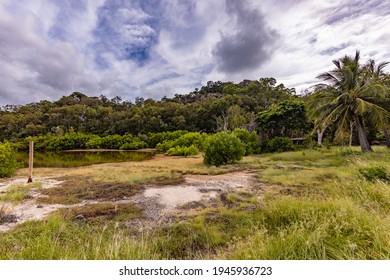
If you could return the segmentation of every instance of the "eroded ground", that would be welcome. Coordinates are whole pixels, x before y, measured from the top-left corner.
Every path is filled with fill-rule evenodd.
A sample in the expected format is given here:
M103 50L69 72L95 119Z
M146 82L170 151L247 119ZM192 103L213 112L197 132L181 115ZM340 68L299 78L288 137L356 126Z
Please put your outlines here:
M30 220L39 220L44 218L49 214L60 209L78 209L75 213L75 218L82 220L94 215L112 215L131 206L141 210L142 215L127 222L129 227L136 228L152 227L158 225L169 223L179 215L190 214L216 203L217 198L232 192L249 192L261 195L265 187L255 181L256 172L248 171L243 171L217 175L184 175L184 182L176 185L166 185L162 186L154 185L135 186L123 184L105 184L88 181L83 185L75 179L67 181L63 178L47 177L35 178L34 182L35 186L19 201L0 201L3 219L0 225L0 232L9 230L17 225ZM5 194L16 185L28 187L25 178L18 178L0 183L0 196ZM97 214L87 210L93 205L99 205L100 209Z

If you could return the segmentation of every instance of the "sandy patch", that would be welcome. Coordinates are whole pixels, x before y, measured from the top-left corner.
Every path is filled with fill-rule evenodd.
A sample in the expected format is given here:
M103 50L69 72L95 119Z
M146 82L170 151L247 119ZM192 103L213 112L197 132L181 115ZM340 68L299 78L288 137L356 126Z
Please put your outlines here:
M172 185L160 187L151 187L146 189L143 194L143 197L149 199L154 199L155 207L159 205L160 207L151 213L153 216L149 215L149 217L155 220L163 220L167 216L172 215L176 208L192 202L207 202L224 192L249 190L253 184L255 174L252 172L237 172L219 175L189 175L185 176L185 183L178 186Z
M55 205L38 205L35 198L37 198L40 194L37 189L32 189L29 193L32 199L25 200L21 203L0 202L0 209L6 213L4 214L12 215L16 216L16 222L9 223L5 223L0 225L0 232L6 231L14 227L19 224L23 223L30 220L38 220L42 219L52 212L64 207L66 205L53 204ZM11 187L17 185L27 185L27 178L17 178L12 180L0 183L0 192L5 192ZM41 188L52 188L60 186L62 182L51 178L36 177L38 178L34 178L34 182L41 182Z
M149 225L165 223L174 216L178 207L185 205L189 203L207 202L225 192L251 190L253 186L255 173L251 172L236 172L219 175L186 175L184 183L180 185L154 186L146 186L144 192L125 200L114 202L117 203L132 203L144 210L145 219L130 222L133 224L138 223L141 227ZM16 222L10 222L0 225L0 232L9 230L17 225L30 220L40 220L44 218L49 214L61 208L68 208L90 204L101 203L101 201L84 201L81 203L71 205L49 204L38 205L36 201L37 197L41 196L38 189L30 191L31 199L25 200L18 204L13 204L9 202L0 202L0 206L7 214L16 216ZM51 178L35 178L34 182L42 182L42 188L47 188L60 187L62 182ZM18 184L26 184L26 178L19 178L9 181L0 183L0 192L6 192L9 187Z

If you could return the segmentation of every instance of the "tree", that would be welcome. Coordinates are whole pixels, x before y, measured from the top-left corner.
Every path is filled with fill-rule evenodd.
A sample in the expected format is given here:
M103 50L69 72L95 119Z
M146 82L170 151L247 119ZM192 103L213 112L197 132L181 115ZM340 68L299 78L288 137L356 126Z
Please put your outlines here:
M317 78L321 79L326 82L330 82L330 84L317 84L316 91L309 99L309 110L312 116L316 121L317 127L323 127L334 123L338 126L336 135L342 135L344 131L350 127L350 123L355 121L358 131L358 137L362 152L371 152L372 149L367 139L367 135L365 129L365 122L375 125L379 125L387 123L389 115L388 111L379 104L387 99L386 90L384 86L365 72L364 67L359 64L360 56L359 51L356 51L355 57L345 56L338 60L333 61L336 68L328 72L320 74Z
M295 100L290 101L286 101L279 103L275 105L269 109L261 112L257 116L256 122L257 120L258 129L263 138L267 138L269 139L277 137L286 137L290 138L299 137L303 137L309 130L310 125L307 118L306 113L306 109L302 101Z
M384 72L384 69L390 62L384 62L377 64L374 60L370 59L364 67L364 69L365 75L374 80L378 83L380 83L385 86L385 88L387 92L388 98L390 94L389 82L388 84L389 79L389 75ZM382 126L385 138L387 147L390 148L390 138L389 133L388 131L389 127L388 123L386 123ZM390 98L385 101L380 103L380 105L390 111Z

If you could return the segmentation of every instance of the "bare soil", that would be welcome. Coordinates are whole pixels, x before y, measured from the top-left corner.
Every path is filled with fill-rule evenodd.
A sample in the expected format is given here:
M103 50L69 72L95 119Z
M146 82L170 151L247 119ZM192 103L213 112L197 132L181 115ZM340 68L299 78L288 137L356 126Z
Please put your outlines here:
M231 192L250 191L261 195L264 187L255 180L256 173L249 171L244 171L217 175L184 175L184 182L178 185L167 185L163 186L153 185L149 185L138 188L136 193L132 193L132 196L127 197L125 192L111 200L117 205L126 204L131 204L143 211L143 217L132 220L127 223L129 227L142 229L146 227L148 228L171 222L177 216L184 213L188 214L198 209L202 209L216 201L217 197L223 194ZM4 202L0 202L0 207L4 214L15 219L5 220L0 225L0 233L13 228L17 225L30 220L40 220L45 218L49 214L61 208L71 208L84 207L89 205L107 203L107 201L113 198L108 191L106 192L108 200L100 196L96 197L92 196L88 199L81 202L68 205L62 204L46 204L42 203L47 198L49 193L60 193L69 188L70 181L66 183L65 178L61 178L63 181L50 177L44 177L40 178L35 178L34 182L42 182L42 191L36 190L32 190L29 194L29 198L18 203ZM9 187L16 184L26 184L26 178L18 178L0 183L0 194L6 192ZM104 187L99 185L97 188ZM120 206L119 210L124 207Z

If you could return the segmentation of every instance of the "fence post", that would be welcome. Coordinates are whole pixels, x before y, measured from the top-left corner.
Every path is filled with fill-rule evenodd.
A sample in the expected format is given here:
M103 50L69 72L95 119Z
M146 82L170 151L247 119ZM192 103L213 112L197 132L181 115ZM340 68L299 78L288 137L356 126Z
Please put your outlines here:
M28 182L26 183L31 183L33 180L32 181L33 165L33 155L34 147L34 143L35 142L31 141L29 143L29 167Z

